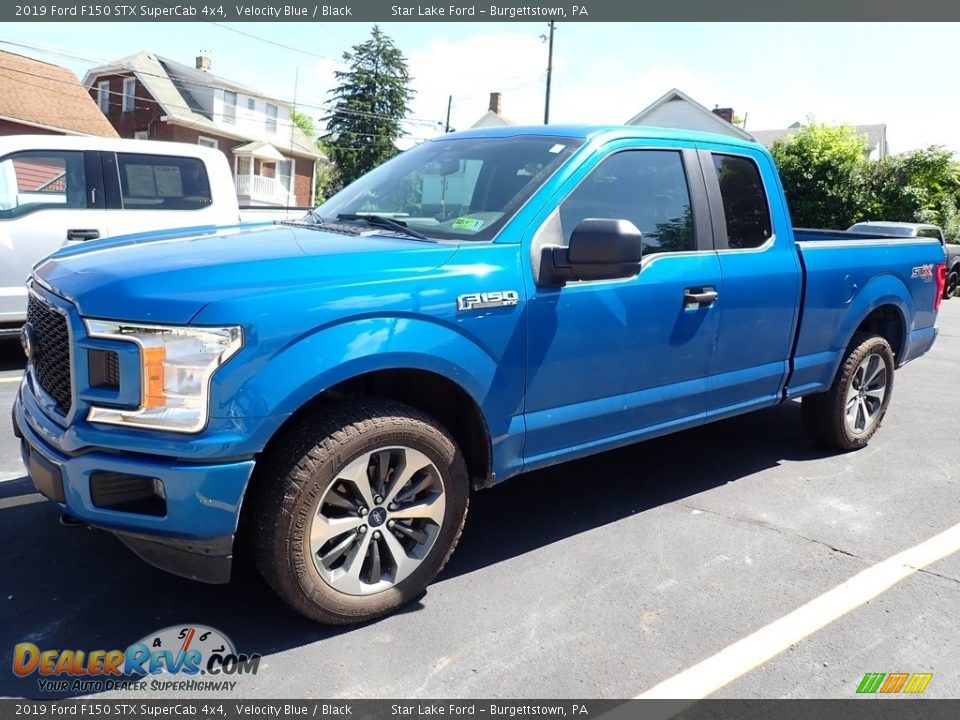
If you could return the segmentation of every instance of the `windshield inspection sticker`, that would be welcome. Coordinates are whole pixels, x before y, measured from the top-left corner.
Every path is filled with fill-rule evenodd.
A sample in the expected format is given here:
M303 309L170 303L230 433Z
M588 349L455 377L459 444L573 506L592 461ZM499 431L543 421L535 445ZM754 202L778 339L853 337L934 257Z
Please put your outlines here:
M479 231L483 225L485 221L479 218L459 217L452 223L452 228L458 230Z

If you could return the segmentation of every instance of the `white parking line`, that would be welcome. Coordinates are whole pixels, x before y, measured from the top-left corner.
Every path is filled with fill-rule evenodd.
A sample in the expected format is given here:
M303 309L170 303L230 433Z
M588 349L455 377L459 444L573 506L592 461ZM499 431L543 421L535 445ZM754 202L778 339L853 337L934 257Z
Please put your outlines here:
M17 496L9 498L0 499L0 510L43 502L47 500L41 493L32 493L25 495Z
M22 378L22 375L18 375L19 376L0 377L0 383L15 382L20 382Z
M872 566L785 616L769 624L710 657L649 689L636 698L702 699L706 697L853 610L876 597L910 575L960 550L960 523L931 538Z

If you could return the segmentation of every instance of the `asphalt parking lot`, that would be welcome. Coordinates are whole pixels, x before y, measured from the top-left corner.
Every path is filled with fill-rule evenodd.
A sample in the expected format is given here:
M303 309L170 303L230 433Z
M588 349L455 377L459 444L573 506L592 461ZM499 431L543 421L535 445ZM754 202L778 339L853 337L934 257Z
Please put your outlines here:
M865 672L933 672L924 696L960 698L960 553L932 562L852 609L824 594L896 554L920 544L960 522L960 401L955 393L960 370L960 298L943 305L940 338L931 353L898 371L891 410L870 447L852 454L825 453L804 436L795 403L514 479L473 498L465 534L451 564L421 599L398 615L357 628L316 627L285 608L249 570L225 587L195 584L149 568L107 533L59 526L53 504L33 501L8 419L22 366L17 342L0 345L0 530L5 560L0 566L0 696L52 697L38 692L36 677L18 680L10 672L14 644L28 640L43 648L121 648L163 627L197 622L223 630L240 650L264 655L259 673L242 679L231 697L272 698L627 698L636 696L771 625L770 637L787 637L782 651L758 652L753 644L724 666L731 675L711 696L759 698L853 697ZM795 638L796 628L772 624L814 600L823 626Z

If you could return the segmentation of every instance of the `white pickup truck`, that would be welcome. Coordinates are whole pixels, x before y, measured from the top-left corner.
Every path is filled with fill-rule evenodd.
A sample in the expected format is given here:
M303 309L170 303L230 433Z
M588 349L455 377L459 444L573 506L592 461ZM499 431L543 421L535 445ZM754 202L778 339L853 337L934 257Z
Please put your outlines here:
M0 138L0 335L17 332L25 319L27 303L25 280L35 263L66 244L111 236L189 227L233 226L241 222L266 222L304 215L304 211L268 207L240 210L228 161L220 150L185 143L67 136L15 135Z

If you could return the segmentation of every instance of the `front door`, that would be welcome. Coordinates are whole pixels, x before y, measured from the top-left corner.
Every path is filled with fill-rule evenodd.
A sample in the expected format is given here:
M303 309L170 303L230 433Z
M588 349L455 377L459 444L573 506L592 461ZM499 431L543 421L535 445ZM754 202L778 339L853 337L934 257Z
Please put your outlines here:
M526 405L525 468L530 469L596 448L609 447L704 421L714 349L718 332L718 301L693 302L690 297L716 291L722 297L720 265L713 247L702 177L695 151L676 148L611 150L580 179L573 177L561 205L540 229L535 244L566 244L579 220L602 217L631 220L644 234L644 253L639 274L624 280L572 282L558 288L535 283L528 297L529 329Z

